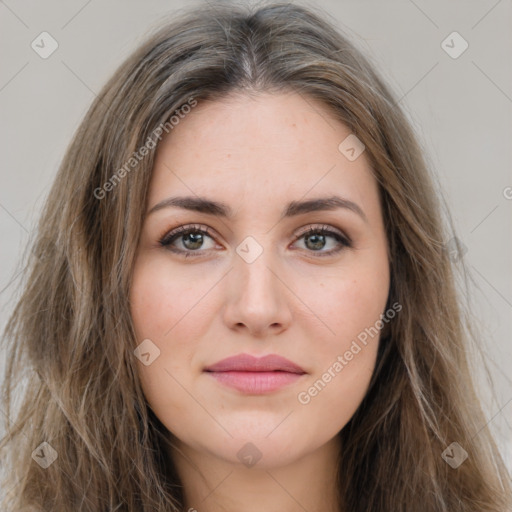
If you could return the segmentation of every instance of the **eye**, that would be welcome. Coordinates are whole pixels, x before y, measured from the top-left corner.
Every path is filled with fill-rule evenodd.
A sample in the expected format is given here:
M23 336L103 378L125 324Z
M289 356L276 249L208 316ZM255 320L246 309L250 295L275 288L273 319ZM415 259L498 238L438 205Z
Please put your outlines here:
M302 240L303 238L306 250L317 253L320 257L331 255L340 252L343 248L352 246L350 239L346 236L330 227L325 225L318 227L312 226L297 236L296 241ZM335 247L328 250L321 250L330 245ZM331 239L331 244L327 243L329 239Z
M167 248L172 251L185 257L197 256L201 253L200 249L208 250L215 247L215 242L210 230L207 226L197 225L190 225L188 226L181 226L164 235L159 241L160 245ZM352 246L350 239L346 236L330 227L325 225L318 227L312 226L298 235L294 242L304 239L305 250L316 253L320 256L327 256L340 252L343 248ZM210 241L209 247L205 247L205 242L208 238ZM322 250L330 245L335 247L328 250Z
M181 226L164 235L159 241L159 245L166 247L173 252L181 254L186 257L191 256L197 256L192 252L199 252L198 250L202 248L204 249L205 239L209 239L213 242L213 237L209 234L210 230L207 226L193 225L191 226ZM213 243L205 249L210 249L214 247L216 243ZM178 241L178 245L174 243Z

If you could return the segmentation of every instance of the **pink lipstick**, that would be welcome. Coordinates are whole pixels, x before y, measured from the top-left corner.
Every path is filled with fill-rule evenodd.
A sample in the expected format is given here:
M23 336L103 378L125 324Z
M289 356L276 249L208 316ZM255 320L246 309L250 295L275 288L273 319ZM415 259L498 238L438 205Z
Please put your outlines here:
M221 383L247 394L261 394L273 392L300 379L306 372L298 365L280 356L272 354L258 358L245 353L221 360L203 370Z

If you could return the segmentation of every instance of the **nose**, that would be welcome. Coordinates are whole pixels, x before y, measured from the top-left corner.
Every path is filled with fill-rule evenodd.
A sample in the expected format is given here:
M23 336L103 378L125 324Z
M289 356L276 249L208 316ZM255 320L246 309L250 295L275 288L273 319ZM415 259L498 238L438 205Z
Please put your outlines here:
M256 260L249 263L239 256L235 255L233 270L227 275L226 297L223 315L224 322L230 329L241 332L245 331L249 334L256 337L265 337L271 335L276 335L288 328L292 320L292 316L290 300L293 295L288 287L282 271L270 254L271 250L265 250Z

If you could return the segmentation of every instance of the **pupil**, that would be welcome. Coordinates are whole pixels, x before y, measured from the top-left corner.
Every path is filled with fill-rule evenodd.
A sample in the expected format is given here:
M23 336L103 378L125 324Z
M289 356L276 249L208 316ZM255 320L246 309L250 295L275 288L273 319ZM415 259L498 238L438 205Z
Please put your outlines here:
M189 233L185 235L184 236L184 245L189 249L195 249L199 248L202 244L202 234L200 233ZM192 246L186 242L191 241L192 245Z
M306 245L311 249L322 249L325 244L325 236L316 234L314 235L309 235L306 239ZM308 241L310 241L316 239L317 241L313 243L313 247L309 246Z

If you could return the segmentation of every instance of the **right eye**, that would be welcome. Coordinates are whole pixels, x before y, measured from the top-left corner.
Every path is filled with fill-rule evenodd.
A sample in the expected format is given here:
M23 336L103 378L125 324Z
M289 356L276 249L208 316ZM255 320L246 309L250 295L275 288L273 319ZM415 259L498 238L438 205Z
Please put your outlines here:
M185 225L177 228L164 235L159 241L160 245L167 248L173 252L180 254L186 257L199 255L194 253L205 252L198 250L202 248L205 242L205 237L213 241L210 228L200 225ZM205 250L213 249L215 243L211 247L207 247ZM176 242L182 247L180 248L176 246Z

